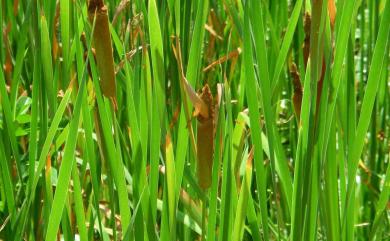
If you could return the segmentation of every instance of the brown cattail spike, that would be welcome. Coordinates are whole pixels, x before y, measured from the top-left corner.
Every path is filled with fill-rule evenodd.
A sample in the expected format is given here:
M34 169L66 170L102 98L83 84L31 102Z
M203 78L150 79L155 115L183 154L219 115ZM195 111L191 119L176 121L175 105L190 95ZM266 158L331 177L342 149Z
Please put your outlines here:
M116 86L114 65L112 45L111 37L110 33L109 26L108 10L101 0L100 1L94 0L89 1L88 12L89 20L92 24L95 18L95 28L93 34L93 41L96 53L96 59L98 70L100 77L100 82L102 91L105 96L114 100L115 104Z
M298 121L299 123L301 110L301 105L303 94L303 90L301 82L299 73L295 64L296 63L292 63L290 67L290 73L292 77L293 85L293 94L292 98L294 110Z
M212 178L213 155L214 153L214 127L215 129L214 116L215 116L214 109L213 97L210 90L209 86L206 84L203 88L200 97L208 107L209 112L209 116L207 117L202 116L201 114L197 115L198 124L197 131L197 150L198 164L197 168L198 180L200 187L205 190L211 186Z
M303 48L304 61L305 67L306 68L310 52L310 35L311 21L311 17L309 13L307 12L306 11L304 18L304 28L305 36Z

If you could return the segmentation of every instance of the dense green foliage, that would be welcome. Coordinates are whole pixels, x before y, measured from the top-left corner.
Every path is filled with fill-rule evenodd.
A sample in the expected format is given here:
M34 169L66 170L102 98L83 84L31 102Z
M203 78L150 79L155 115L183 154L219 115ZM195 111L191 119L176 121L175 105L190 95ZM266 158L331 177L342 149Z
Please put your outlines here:
M2 0L0 7L0 206L0 241L41 240L271 240L309 241L314 240L390 240L390 140L390 62L390 0L337 0L333 9L332 0L215 0L211 1L169 0L106 0L110 25L106 36L101 30L102 25L85 0L38 0L22 1ZM208 110L214 124L209 134L201 132L202 116L191 115L197 105L189 89L200 91L208 84L218 108ZM197 173L200 156L213 156L211 179L207 179L207 165ZM110 45L109 35L112 41L115 78L113 83L111 52L102 60L100 56ZM198 141L213 137L211 148ZM106 95L116 87L116 97Z

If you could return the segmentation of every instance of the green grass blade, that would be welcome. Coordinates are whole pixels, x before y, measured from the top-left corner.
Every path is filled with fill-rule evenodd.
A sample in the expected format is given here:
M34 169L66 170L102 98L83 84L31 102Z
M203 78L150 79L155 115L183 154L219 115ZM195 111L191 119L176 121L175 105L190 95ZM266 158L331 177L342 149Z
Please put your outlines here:
M264 171L263 160L261 136L261 129L260 124L258 120L260 120L260 115L258 111L259 107L257 100L258 100L256 90L255 73L253 67L253 62L251 38L250 28L249 9L249 4L245 6L244 31L244 46L243 53L245 65L246 87L247 100L248 102L252 136L252 140L254 147L254 158L256 173L256 180L259 200L260 204L262 227L264 234L264 240L268 240L269 238L267 221L266 194L265 169Z
M48 99L50 110L51 115L54 115L54 110L56 110L56 93L54 87L55 85L53 80L54 76L53 70L52 61L51 47L47 21L43 14L41 17L41 49L42 47L41 53L42 65L44 76L44 88Z
M274 90L279 81L279 78L285 63L293 38L296 27L300 16L303 3L303 0L297 0L295 4L294 8L291 14L284 38L282 44L281 48L276 61L274 73L273 75L271 84L273 92L274 94Z
M52 241L56 240L57 233L63 212L65 203L67 196L68 192L68 188L73 166L75 149L76 147L76 141L78 134L78 128L80 120L81 107L83 96L83 91L85 87L85 79L81 84L77 97L73 118L72 119L67 141L65 145L64 152L63 160L61 165L59 171L58 181L56 191L54 197L48 222L47 231L45 236L45 240Z
M388 54L382 50L386 49L389 44L390 34L390 25L388 24L390 21L390 3L386 1L386 6L383 13L380 26L377 40L375 46L367 83L367 85L362 103L361 112L359 119L353 146L349 160L352 165L348 177L347 200L346 204L348 208L353 200L352 193L353 187L355 184L358 164L363 148L366 133L368 129L375 100L379 85L381 73L385 67L383 64L385 62L385 58L388 58Z
M32 185L29 190L30 190L30 199L29 201L31 202L34 196L36 187L39 180L39 174L43 169L45 164L46 158L53 141L62 117L64 113L66 107L70 99L71 95L72 89L68 89L63 98L55 114L44 143L41 149L41 151L39 155L38 164L36 168L34 178L31 184L33 184Z

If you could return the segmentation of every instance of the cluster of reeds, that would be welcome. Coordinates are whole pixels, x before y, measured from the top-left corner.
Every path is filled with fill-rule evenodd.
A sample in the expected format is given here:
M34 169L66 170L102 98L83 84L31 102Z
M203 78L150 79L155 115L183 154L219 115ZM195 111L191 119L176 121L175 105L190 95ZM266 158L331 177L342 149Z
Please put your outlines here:
M390 0L276 0L155 1L103 0L15 1L5 0L0 3L0 241L77 240L282 240L301 241L324 240L338 241L367 240L390 240L390 124L390 50Z

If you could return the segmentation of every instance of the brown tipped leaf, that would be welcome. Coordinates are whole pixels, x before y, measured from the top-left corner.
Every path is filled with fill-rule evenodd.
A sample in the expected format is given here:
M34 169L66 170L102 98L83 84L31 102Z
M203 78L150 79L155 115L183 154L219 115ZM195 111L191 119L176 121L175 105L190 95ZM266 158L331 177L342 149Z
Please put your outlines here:
M331 26L332 30L334 29L336 14L336 8L334 0L328 0L328 10L330 21Z

